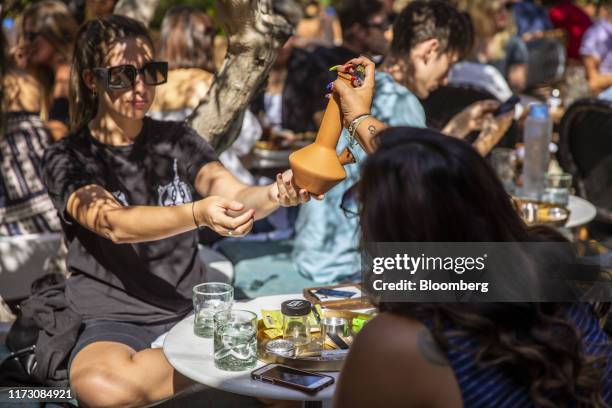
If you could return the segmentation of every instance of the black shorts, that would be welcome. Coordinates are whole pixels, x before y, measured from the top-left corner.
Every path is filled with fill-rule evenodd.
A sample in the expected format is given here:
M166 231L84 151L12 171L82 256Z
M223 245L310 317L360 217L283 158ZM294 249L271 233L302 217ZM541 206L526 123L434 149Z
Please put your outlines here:
M171 329L177 322L166 323L159 325L141 325L133 323L93 319L84 321L84 326L71 353L68 368L70 369L72 362L75 357L82 349L88 345L96 342L105 341L115 342L127 345L136 351L140 351L150 347L152 342L162 334Z

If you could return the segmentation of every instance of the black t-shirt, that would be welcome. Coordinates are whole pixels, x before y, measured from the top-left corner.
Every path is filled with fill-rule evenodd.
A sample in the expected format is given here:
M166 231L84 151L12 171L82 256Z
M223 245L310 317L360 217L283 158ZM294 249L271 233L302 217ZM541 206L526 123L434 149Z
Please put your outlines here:
M83 186L95 184L105 188L123 205L171 206L190 202L197 198L194 186L196 176L203 165L218 159L213 150L193 129L180 122L163 122L145 118L142 130L134 144L127 146L113 146L104 144L92 138L87 127L61 140L46 150L43 160L43 177L52 201L60 214L69 249L67 263L72 275L67 281L66 296L71 307L85 318L97 318L149 324L175 320L187 314L191 307L191 292L194 285L205 281L205 270L197 254L197 237L195 231L156 241L134 244L116 244L82 227L65 211L69 195Z

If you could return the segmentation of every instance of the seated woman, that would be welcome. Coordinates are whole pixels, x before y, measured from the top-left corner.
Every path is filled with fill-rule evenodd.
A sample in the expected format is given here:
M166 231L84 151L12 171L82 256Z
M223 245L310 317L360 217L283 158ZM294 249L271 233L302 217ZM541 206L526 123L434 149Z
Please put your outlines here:
M145 117L155 95L155 87L166 80L167 64L156 60L151 39L147 30L141 23L123 16L111 15L87 22L79 31L71 73L70 104L72 133L46 150L43 162L44 181L61 218L68 245L68 267L72 274L66 284L66 299L72 310L82 317L84 326L71 353L69 364L70 383L80 403L86 406L139 406L167 398L190 383L171 367L160 349L149 349L151 342L191 311L191 292L194 285L207 280L206 271L197 255L197 227L207 227L224 236L243 236L249 232L255 219L263 218L280 206L292 206L309 200L308 192L293 188L291 171L278 175L276 184L251 188L236 180L218 161L213 149L193 130L180 122L161 122Z
M40 171L40 166L44 151L51 142L51 138L39 116L41 108L40 103L42 97L39 84L34 77L18 69L10 69L2 79L3 83L2 108L5 124L3 134L0 139L0 236L9 236L50 232L58 232L60 228L59 219L43 184Z
M475 27L476 39L473 53L477 62L493 65L503 75L514 92L519 93L525 89L527 78L528 49L525 43L516 33L516 26L511 14L506 7L506 3L502 1L480 0L466 2L464 9L469 13Z
M505 406L516 407L581 405L603 408L612 402L612 350L609 339L599 326L598 317L591 305L562 303L435 303L379 302L378 307L381 313L366 325L356 338L345 363L336 388L334 406L354 408L380 406L382 400L386 408L427 406L448 408ZM492 170L481 156L465 142L425 129L398 127L384 130L376 140L376 151L365 161L357 195L360 200L360 224L363 242L519 242L548 240L545 236L526 229ZM361 89L333 86L340 93L343 112L350 115L367 108L372 86L367 84ZM382 126L373 119L365 127Z

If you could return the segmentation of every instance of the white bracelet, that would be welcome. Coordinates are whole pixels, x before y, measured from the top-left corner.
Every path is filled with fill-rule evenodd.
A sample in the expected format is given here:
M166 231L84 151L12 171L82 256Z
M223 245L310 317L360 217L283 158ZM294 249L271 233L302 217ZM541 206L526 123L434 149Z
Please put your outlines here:
M349 137L351 142L351 145L355 145L356 141L355 136L355 134L359 126L364 120L368 118L373 117L371 114L362 114L352 120L347 129L349 133Z

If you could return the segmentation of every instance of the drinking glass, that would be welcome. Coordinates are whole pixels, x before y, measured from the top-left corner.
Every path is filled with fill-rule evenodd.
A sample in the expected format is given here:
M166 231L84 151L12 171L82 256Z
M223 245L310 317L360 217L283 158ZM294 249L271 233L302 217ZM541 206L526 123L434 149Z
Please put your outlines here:
M505 189L509 194L513 194L516 188L515 184L517 160L517 156L515 150L510 148L494 148L491 153L491 164L495 171L499 179L502 183Z
M561 173L557 174L546 174L546 186L544 195L542 201L563 206L568 206L569 201L570 190L572 186L572 175L568 173Z
M242 371L254 368L257 360L257 315L252 312L244 310L228 310L215 313L214 319L214 360L215 366L219 369L227 371Z
M213 337L214 327L214 316L217 312L231 309L234 297L233 288L231 285L224 283L210 282L212 283L204 283L194 286L193 290L194 320L194 333L201 337L209 338Z

